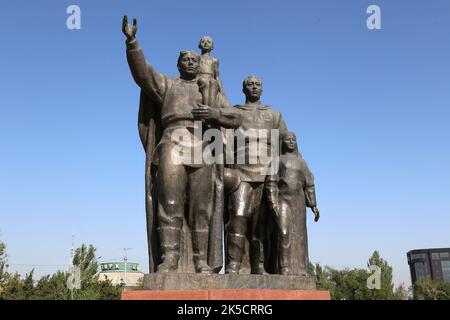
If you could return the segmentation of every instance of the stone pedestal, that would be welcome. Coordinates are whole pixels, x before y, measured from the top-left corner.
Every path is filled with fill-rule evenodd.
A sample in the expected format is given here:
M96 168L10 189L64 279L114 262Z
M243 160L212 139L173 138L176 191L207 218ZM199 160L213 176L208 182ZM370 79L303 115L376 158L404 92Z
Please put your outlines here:
M246 274L221 274L205 275L193 273L153 273L144 275L144 290L151 290L219 290L256 289L287 290L316 290L315 278L307 276L262 275Z
M305 276L265 275L242 274L238 275L228 274L224 274L204 275L192 273L170 273L162 274L154 273L144 275L144 290L136 291L125 291L122 295L122 300L330 300L330 293L327 291L322 291L316 290L315 280L311 277Z

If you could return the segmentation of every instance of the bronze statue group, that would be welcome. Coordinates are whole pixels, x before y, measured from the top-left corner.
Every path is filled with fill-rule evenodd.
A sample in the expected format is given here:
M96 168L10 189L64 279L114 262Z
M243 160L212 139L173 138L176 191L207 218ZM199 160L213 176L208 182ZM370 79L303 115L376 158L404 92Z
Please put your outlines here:
M317 209L313 176L298 150L296 135L288 131L281 113L260 102L263 81L255 76L249 76L243 81L244 105L231 106L225 95L219 73L219 60L209 54L214 48L212 37L204 36L199 43L200 55L192 51L181 51L178 60L179 77L169 77L159 73L148 63L136 39L137 25L136 18L131 25L124 16L122 30L126 37L127 57L132 76L141 90L138 123L140 137L146 153L146 200L147 230L151 272L192 272L211 274L220 272L225 264L225 272L229 274L247 273L262 274L307 275L308 253L306 218L306 208L311 207L317 221L320 215ZM271 161L250 161L248 156L251 152L251 139L231 148L237 159L241 154L248 155L243 162L228 164L219 163L191 162L175 163L171 156L181 142L173 139L173 133L180 128L190 133L193 141L197 121L205 124L205 128L214 128L218 130L231 129L244 135L252 130L266 133L268 137L262 151L271 155ZM281 147L273 145L269 136L276 131Z

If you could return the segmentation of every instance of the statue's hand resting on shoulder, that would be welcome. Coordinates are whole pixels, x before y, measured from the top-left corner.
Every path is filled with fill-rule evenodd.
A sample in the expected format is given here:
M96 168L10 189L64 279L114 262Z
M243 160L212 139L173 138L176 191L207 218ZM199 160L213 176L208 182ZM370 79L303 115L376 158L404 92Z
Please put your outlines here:
M137 29L137 19L135 18L133 19L133 23L132 25L128 24L128 17L125 15L123 18L122 27L122 31L125 35L126 36L128 41L130 41L134 40L136 35Z
M193 113L194 120L214 121L218 121L220 116L219 111L206 105L202 104L198 104L198 107L192 110L192 115Z

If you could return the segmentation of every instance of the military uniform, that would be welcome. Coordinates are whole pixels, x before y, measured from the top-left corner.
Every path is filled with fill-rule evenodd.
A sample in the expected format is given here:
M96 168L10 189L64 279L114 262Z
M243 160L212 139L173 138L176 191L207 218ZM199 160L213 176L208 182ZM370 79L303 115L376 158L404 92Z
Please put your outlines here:
M278 155L278 145L272 145L271 133L276 129L281 136L286 130L286 125L280 113L266 105L252 104L235 106L242 112L242 124L237 130L236 136L250 136L249 140L242 144L237 143L234 155L234 164L230 166L240 178L240 184L229 196L229 211L230 219L227 225L227 272L238 272L241 264L246 238L248 234L247 226L249 222L251 226L250 235L250 257L252 273L265 273L264 265L268 239L266 226L267 210L263 200L264 184L269 168L273 151ZM258 154L252 154L252 148L258 150ZM252 145L252 141L256 141L259 146ZM265 152L266 156L262 156L261 152ZM279 142L277 134L275 141ZM244 155L245 161L241 163Z

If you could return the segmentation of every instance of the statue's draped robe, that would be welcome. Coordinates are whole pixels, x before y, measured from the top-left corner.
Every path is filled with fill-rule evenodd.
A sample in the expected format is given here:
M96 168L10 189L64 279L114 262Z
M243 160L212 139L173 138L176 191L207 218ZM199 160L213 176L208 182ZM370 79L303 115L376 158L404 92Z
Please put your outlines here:
M162 132L161 124L158 105L153 101L141 90L140 97L138 120L138 125L139 135L146 154L145 169L145 196L146 216L147 234L149 261L149 268L150 272L156 271L157 265L162 261L159 253L159 243L157 235L157 199L156 176L156 167L152 165L152 161L156 146L161 138Z
M279 161L279 169L276 175L267 177L278 185L278 197L280 210L286 210L289 217L290 251L290 264L291 274L296 275L304 275L308 270L309 258L308 251L307 228L307 219L306 215L307 207L312 207L316 206L316 198L314 182L314 177L309 168L306 162L298 151L294 151L293 157L286 157L281 155ZM280 273L280 268L278 258L277 246L273 246L271 263L274 268L273 273ZM279 241L278 234L279 230L275 229L273 235L274 244Z

